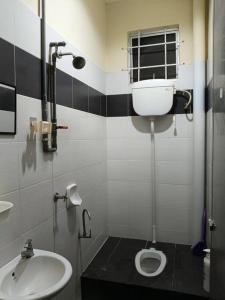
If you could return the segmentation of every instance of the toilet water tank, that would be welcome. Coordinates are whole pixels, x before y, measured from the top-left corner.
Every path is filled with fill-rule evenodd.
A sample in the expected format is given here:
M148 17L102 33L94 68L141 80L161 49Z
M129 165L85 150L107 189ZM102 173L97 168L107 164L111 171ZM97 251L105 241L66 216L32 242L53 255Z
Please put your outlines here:
M170 80L162 79L154 79L150 80L139 81L132 84L132 89L133 107L136 113L141 116L155 116L164 115L169 112L173 104L174 86L174 81Z

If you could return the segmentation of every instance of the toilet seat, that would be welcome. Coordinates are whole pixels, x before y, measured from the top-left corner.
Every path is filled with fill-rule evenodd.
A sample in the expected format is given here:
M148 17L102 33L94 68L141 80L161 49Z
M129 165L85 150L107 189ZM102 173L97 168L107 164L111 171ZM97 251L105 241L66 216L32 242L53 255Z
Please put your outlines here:
M138 272L142 275L148 277L153 277L157 276L162 273L166 265L167 261L167 259L165 255L162 251L156 250L155 248L152 248L148 249L143 249L136 254L135 261L135 265ZM146 269L145 267L145 263L147 267L147 259L158 260L159 265L157 269L154 272L143 270Z

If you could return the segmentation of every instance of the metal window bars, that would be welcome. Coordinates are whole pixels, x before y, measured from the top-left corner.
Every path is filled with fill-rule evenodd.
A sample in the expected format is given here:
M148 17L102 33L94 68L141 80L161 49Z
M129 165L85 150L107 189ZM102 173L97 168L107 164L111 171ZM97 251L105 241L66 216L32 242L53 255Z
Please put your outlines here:
M140 78L140 74L142 69L149 69L164 68L165 75L165 79L167 79L168 73L168 67L176 67L176 79L178 75L179 55L179 51L180 45L185 41L179 41L179 33L178 29L165 29L160 31L154 32L149 32L151 33L140 31L136 32L129 35L129 44L127 48L121 48L127 51L127 63L128 67L126 69L122 69L122 71L128 71L130 74L130 79L132 83L134 76L134 71L137 70L137 78L139 82ZM164 59L165 63L158 65L140 66L141 48L154 47L156 46L164 46ZM176 47L176 62L171 64L172 63L167 63L167 49L168 49L167 45L170 45L175 43ZM164 42L156 43L151 44L141 45L141 38L145 37L160 36L164 36ZM133 67L133 52L134 48L138 50L137 56L138 56L137 66ZM175 34L175 41L167 41L167 34ZM133 47L132 43L133 39L137 39L138 45ZM153 72L153 79L155 79L155 75Z

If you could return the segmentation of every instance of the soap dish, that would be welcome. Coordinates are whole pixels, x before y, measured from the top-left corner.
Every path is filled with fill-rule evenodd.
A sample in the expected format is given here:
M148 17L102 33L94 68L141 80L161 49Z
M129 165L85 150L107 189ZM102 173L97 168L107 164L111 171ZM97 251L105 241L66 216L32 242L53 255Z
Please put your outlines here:
M13 206L13 203L5 201L0 201L0 214L5 213L5 212L10 210Z

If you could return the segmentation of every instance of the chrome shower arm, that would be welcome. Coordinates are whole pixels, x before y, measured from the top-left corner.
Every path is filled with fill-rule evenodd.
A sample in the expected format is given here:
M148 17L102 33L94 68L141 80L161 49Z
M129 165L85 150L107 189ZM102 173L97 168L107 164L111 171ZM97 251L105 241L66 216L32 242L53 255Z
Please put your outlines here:
M59 52L58 54L58 58L60 58L64 56L70 56L75 57L74 53L70 52L63 52L65 53Z

